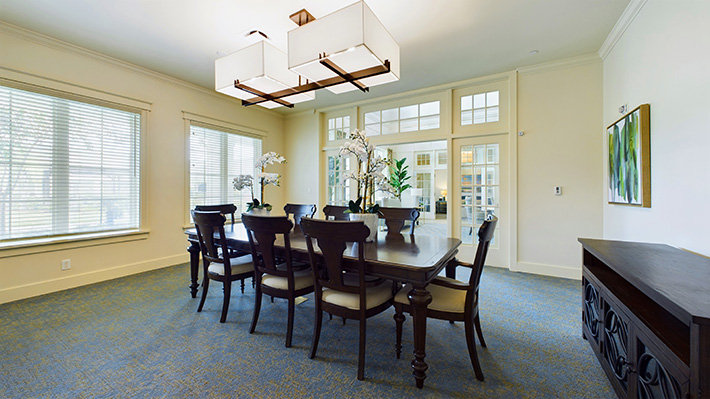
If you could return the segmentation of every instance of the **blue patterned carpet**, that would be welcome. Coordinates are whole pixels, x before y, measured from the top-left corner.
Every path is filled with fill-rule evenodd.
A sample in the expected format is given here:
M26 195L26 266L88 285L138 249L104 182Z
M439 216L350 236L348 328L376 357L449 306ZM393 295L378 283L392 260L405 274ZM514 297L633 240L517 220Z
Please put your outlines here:
M21 301L0 305L0 398L194 398L201 397L286 398L332 397L385 398L412 396L420 398L460 397L465 398L614 398L615 396L587 342L581 338L581 297L580 282L521 274L494 268L484 270L481 291L481 322L488 349L478 348L485 381L476 381L468 356L462 324L428 320L427 361L430 366L423 391L415 388L410 366L412 346L411 318L405 322L402 360L395 359L393 310L368 320L365 381L356 380L358 323L351 320L345 325L338 319L324 321L317 358L308 359L313 316L312 293L309 300L297 306L293 347L285 349L286 302L278 299L273 304L265 299L255 335L247 334L255 297L249 283L245 295L234 291L226 324L220 324L221 286L213 285L202 313L196 313L198 299L190 299L188 265L181 265Z

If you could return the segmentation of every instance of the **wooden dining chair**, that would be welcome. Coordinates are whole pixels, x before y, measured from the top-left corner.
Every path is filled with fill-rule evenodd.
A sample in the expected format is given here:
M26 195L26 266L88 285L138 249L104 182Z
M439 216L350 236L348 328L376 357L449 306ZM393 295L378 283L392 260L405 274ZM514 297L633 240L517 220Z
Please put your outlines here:
M287 333L285 347L291 347L295 308L295 301L297 297L313 292L314 288L310 265L305 264L298 267L292 260L289 234L294 226L287 216L257 216L244 213L241 218L246 229L251 249L254 267L256 284L255 306L252 322L249 330L250 334L254 332L258 321L263 294L287 299L288 305ZM277 254L273 246L278 236L283 240L285 251Z
M476 350L474 331L474 326L482 347L486 347L481 328L478 309L479 297L479 284L490 242L493 236L498 219L493 215L489 220L485 220L479 229L478 233L479 241L473 264L463 262L453 259L453 266L463 266L472 269L468 283L451 278L441 277L436 277L426 288L432 296L432 300L427 309L427 317L454 322L463 320L470 359L477 379L483 381L484 377L480 366ZM396 356L400 359L401 347L402 325L405 319L403 312L412 313L407 295L413 288L409 284L395 296L396 346Z
M369 234L369 229L360 221L334 221L303 218L300 225L306 237L307 248L313 271L315 287L315 315L313 339L311 347L310 358L315 358L318 345L324 311L341 317L360 320L358 369L357 376L358 380L364 379L366 331L366 319L382 312L393 304L393 286L390 281L366 276L365 271L364 250L365 240ZM352 242L357 253L357 260L353 266L354 270L345 272L343 255L348 242ZM316 240L320 253L316 254L313 240Z
M224 296L220 323L225 322L229 306L232 281L242 280L241 290L244 294L244 279L255 275L251 257L246 254L238 257L222 256L229 253L226 241L224 226L226 218L223 214L217 211L201 211L193 210L192 214L203 258L203 271L202 296L197 311L201 313L207 296L210 280L220 281L223 285L223 292ZM216 234L219 240L214 240Z
M327 205L323 208L323 212L326 218L326 219L341 220L345 221L349 220L349 214L344 212L348 210L348 207L346 206Z
M231 223L234 224L235 222L235 214L238 208L233 204L221 204L219 205L196 205L195 208L196 211L217 211L221 213L225 216L229 214L231 217Z
M409 234L414 234L415 224L416 221L420 215L420 211L415 208L403 208L381 207L380 206L379 211L380 216L385 219L385 224L387 227L388 234L400 234L401 230L404 228L405 222L409 221L410 225Z
M300 225L301 218L305 216L308 217L313 217L317 210L316 205L314 204L293 204L289 203L284 206L284 211L286 215L292 217L294 225Z

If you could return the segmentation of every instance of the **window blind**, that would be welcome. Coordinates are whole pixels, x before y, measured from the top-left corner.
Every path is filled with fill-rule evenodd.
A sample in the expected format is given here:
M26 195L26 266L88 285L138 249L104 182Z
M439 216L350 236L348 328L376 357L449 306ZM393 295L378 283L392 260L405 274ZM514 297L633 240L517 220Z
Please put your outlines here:
M0 240L73 234L140 228L140 138L141 114L7 87L0 85Z
M247 203L252 201L251 193L247 187L241 191L234 190L232 179L238 175L243 174L255 175L254 163L261 154L261 139L254 138L191 124L189 137L190 157L190 209L194 209L195 205L212 205L232 203L236 205L240 214L247 209ZM254 195L259 197L258 186L254 186Z

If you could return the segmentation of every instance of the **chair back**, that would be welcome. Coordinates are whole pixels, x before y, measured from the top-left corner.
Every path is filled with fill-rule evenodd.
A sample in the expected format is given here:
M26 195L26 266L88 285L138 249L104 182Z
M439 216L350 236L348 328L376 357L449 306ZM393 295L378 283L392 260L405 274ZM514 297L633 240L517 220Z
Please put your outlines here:
M344 212L348 210L348 207L346 206L326 205L323 209L323 213L325 214L326 219L342 220L345 221L349 220L349 214Z
M252 253L253 263L257 272L285 277L293 279L292 266L292 261L289 234L294 225L286 216L259 216L243 213L242 216L242 222L246 229ZM276 255L274 244L278 234L282 236L284 241L285 253ZM286 269L276 267L280 264L277 260L277 255L279 259L285 260L286 264ZM291 287L294 281L289 281Z
M414 234L415 223L421 213L415 208L403 208L381 207L379 209L380 215L385 219L385 223L387 227L388 233L386 234L399 234L404 226L406 221L410 221L411 225L409 233L410 235Z
M226 245L224 226L226 220L225 216L219 211L204 211L192 210L192 215L196 229L198 238L203 256L203 260L211 262L221 263L225 263L225 269L229 267L229 262L224 259L220 254L218 248L222 249L222 254L229 253ZM217 234L217 239L214 235Z
M301 227L306 238L310 261L314 275L314 282L317 290L323 287L340 291L360 294L360 309L365 309L365 273L364 252L365 240L369 234L369 230L362 221L341 221L321 220L309 218L304 218L301 223ZM357 262L358 284L353 286L354 281L348 281L349 285L344 281L343 254L349 242L355 243L353 248L357 251ZM316 256L313 240L315 240L322 256Z
M219 205L196 205L195 208L196 211L216 211L220 212L226 216L227 214L231 214L231 223L234 224L235 222L235 214L238 208L233 204L221 204Z
M491 215L480 227L477 234L479 238L477 250L474 258L473 267L469 281L469 285L473 286L475 292L477 292L480 279L485 262L490 242L493 237L498 219L497 217Z
M317 210L316 205L314 204L289 204L284 205L284 210L287 215L293 215L293 220L295 225L300 225L301 218L304 216L312 218Z

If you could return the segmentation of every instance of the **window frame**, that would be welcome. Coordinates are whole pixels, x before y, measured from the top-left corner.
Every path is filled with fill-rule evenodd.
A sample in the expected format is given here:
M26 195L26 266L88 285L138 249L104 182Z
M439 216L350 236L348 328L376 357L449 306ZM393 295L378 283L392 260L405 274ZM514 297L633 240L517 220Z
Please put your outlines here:
M454 89L452 99L452 130L454 134L470 134L496 132L508 132L509 128L509 119L510 111L508 83L508 79L504 79L497 81L478 84ZM487 122L475 124L462 125L461 115L462 111L461 102L462 97L488 93L498 91L498 121L494 122Z
M412 140L412 135L417 135L417 141L421 141L421 137L426 137L433 136L438 137L443 134L447 134L449 126L448 122L449 118L447 114L450 100L450 94L446 91L442 91L415 96L397 100L370 104L360 107L358 111L359 121L359 128L366 131L366 122L365 115L372 112L379 111L385 111L397 109L398 115L396 120L400 129L402 120L417 120L417 130L402 131L398 131L394 133L382 134L381 129L379 134L371 134L366 137L378 141L383 140L389 142L393 142L399 140ZM400 109L415 105L420 107L420 105L439 101L439 127L430 129L419 130L421 116L419 108L417 117L401 119ZM380 127L382 126L382 122L380 122Z

